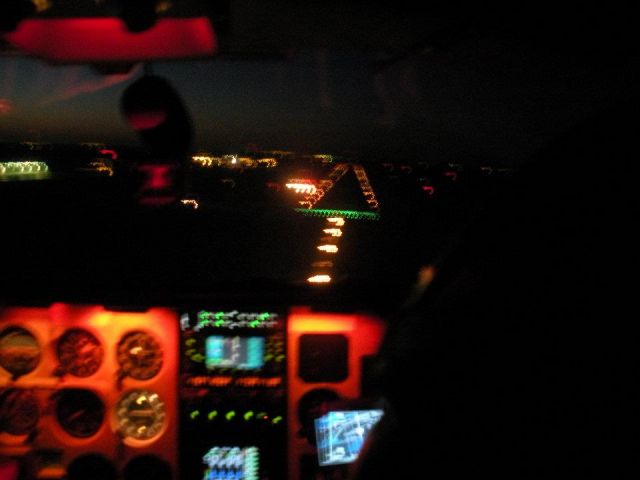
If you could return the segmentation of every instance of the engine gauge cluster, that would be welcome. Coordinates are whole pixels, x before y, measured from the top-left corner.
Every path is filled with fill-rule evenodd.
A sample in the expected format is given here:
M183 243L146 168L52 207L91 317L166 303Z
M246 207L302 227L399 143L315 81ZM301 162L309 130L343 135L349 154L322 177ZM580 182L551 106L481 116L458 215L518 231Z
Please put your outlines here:
M26 329L16 326L11 326L0 332L0 366L16 377L22 376L31 372L38 366L41 358L41 348L36 338Z
M147 471L158 473L154 478L175 479L177 468L178 420L178 313L165 308L150 308L144 311L110 309L97 305L76 305L59 303L44 307L4 307L0 309L0 458L15 458L30 469L25 478L65 478L71 480L104 477L91 472L111 472L110 480L134 478Z
M117 425L118 431L125 438L129 437L138 440L145 440L153 438L160 433L165 423L166 418L165 405L157 393L145 390L134 390L125 394L119 401L116 408Z
M155 377L162 367L163 359L163 353L161 347L154 337L147 333L138 331L127 333L118 344L117 353L117 358L123 375L131 377L138 380L147 380Z
M0 392L0 431L16 436L29 435L36 427L40 417L40 408L36 396L30 391L24 389L14 388L10 388Z
M75 328L65 332L59 340L57 346L57 354L60 364L60 372L70 374L79 377L88 377L94 374L101 366L104 354L104 350L98 339L91 333L85 329Z
M56 404L56 418L62 429L70 435L77 438L86 438L95 435L99 430L103 424L105 415L105 407L103 402L96 394L89 390L81 389L66 389L59 392L58 398Z

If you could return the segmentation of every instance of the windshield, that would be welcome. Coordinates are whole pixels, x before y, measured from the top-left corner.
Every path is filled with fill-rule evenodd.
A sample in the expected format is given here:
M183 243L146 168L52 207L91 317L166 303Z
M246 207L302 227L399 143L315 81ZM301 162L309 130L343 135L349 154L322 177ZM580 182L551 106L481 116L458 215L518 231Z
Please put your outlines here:
M0 5L0 479L155 480L422 478L478 475L478 471L557 477L560 470L588 472L604 442L629 429L623 395L633 374L634 335L628 333L632 210L636 159L634 129L640 83L636 16L610 5L561 12L556 3L463 6L459 1L414 3L160 0L100 0L81 2L14 0ZM604 472L618 466L617 457L601 455Z

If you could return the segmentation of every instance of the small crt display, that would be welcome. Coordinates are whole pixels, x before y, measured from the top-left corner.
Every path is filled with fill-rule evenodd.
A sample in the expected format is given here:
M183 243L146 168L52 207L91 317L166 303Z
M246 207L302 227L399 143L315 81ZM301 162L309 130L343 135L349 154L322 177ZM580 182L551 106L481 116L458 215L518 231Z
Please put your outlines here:
M205 364L207 369L223 368L227 367L245 370L262 368L264 364L264 346L265 342L264 337L255 337L223 336L215 335L206 338L205 349Z
M342 464L353 462L358 456L366 437L375 424L379 421L383 414L383 409L371 409L369 410L332 411L315 420L315 430L319 465L324 466Z
M203 457L203 463L206 465L203 480L259 480L259 451L257 447L221 446L213 446Z

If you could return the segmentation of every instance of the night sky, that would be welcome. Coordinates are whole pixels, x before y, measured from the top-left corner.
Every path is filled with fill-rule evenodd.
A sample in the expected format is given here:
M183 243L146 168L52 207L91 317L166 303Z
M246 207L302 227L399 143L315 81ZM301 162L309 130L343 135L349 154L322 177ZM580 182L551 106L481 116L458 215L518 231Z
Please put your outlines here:
M552 138L602 108L639 94L638 61L632 57L613 60L572 58L571 52L558 55L517 42L481 36L462 40L440 51L410 55L383 68L374 68L382 57L379 52L342 49L292 49L282 59L234 60L224 57L195 61L158 62L151 65L153 72L168 79L182 96L192 116L196 134L192 150L208 149L221 152L242 151L248 146L309 152L350 153L377 158L517 165ZM32 140L56 142L97 141L113 144L138 144L138 139L119 113L120 98L127 85L142 74L141 64L126 74L102 75L88 66L53 66L32 58L8 56L0 57L0 140Z

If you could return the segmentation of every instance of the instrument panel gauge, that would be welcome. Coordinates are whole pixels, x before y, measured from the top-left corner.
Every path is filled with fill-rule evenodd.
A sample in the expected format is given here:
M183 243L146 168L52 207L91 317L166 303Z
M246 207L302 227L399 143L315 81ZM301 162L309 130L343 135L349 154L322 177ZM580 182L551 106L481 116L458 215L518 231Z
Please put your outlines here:
M56 417L58 422L65 432L72 436L80 438L86 438L94 435L98 432L104 421L105 409L104 404L96 394L88 390L80 389L65 389L59 393L56 405Z
M60 364L59 371L64 374L68 373L78 377L88 377L95 373L99 368L102 362L104 354L104 350L98 339L92 333L83 329L75 328L67 331L59 338L57 345L57 353Z
M2 431L17 436L30 434L36 427L40 417L40 410L38 402L34 394L27 390L14 388L10 388L0 392L0 431Z
M162 430L165 424L166 418L165 405L161 400L158 394L147 390L134 390L124 394L121 398L116 407L117 429L121 436L141 440L145 440L150 439L158 435Z
M163 353L161 347L154 337L147 333L139 331L135 331L127 334L122 338L118 345L117 352L117 359L120 365L123 376L129 376L138 380L147 380L154 377L158 373L162 366L163 362Z
M41 354L41 349L37 340L30 332L23 328L19 327L8 327L0 333L0 365L15 377L27 374L34 370L40 362Z

